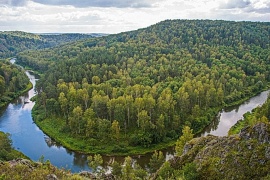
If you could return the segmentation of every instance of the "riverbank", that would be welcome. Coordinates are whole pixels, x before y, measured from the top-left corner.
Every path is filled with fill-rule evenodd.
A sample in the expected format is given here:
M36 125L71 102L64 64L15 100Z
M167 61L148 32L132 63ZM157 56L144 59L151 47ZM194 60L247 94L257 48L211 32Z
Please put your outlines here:
M6 161L11 160L16 158L20 158L29 159L29 157L28 157L21 152L16 150L12 147L12 141L10 139L10 134L0 131L0 162L2 161ZM0 178L1 180L1 176Z
M0 108L7 106L8 104L20 96L26 93L33 88L33 84L30 82L29 82L25 89L12 94L8 92L1 97L0 102Z
M41 121L34 121L39 128L46 134L55 141L59 143L66 148L80 153L91 154L100 154L108 156L119 156L138 155L142 155L153 152L156 150L161 150L170 147L174 146L175 140L170 141L157 144L151 146L146 148L139 146L133 147L127 146L123 143L116 144L109 140L106 142L95 142L100 144L93 145L92 139L87 139L79 137L80 136L74 137L67 133L63 133L61 129L63 121L57 118L52 121L49 119L45 119Z
M156 150L160 150L168 148L174 146L177 139L175 139L157 144L152 145L149 147L135 146L131 146L123 139L119 144L109 139L105 142L94 141L93 139L88 138L72 134L64 132L63 129L65 121L59 117L55 117L55 119L49 118L42 120L35 120L38 115L38 111L34 108L32 112L32 116L34 117L34 120L37 125L42 131L54 140L62 145L68 149L81 153L92 154L101 154L109 156L118 156L137 155L141 155L153 152ZM232 106L226 106L214 108L211 110L211 114L213 121L217 116L222 109L232 107L239 105L260 93L260 92L255 93L251 96L246 97L234 103L229 104ZM201 128L198 132L193 132L198 135L204 132L206 127L210 125L213 122L212 121L205 127Z
M5 88L3 92L1 92L0 101L0 108L6 106L11 102L17 98L25 93L26 93L33 88L33 84L31 82L29 78L23 77L21 76L25 76L24 72L25 72L22 67L16 64L14 64L16 60L16 58L12 58L9 60L7 59L0 63L3 63L3 67L2 69L2 64L0 65L2 73L7 74L9 75L3 76L7 79L3 79L4 81L3 86L2 84L0 85L4 87ZM26 87L23 90L22 87Z
M89 170L89 168L87 165L87 153L84 154L76 152L83 152L77 150L73 151L67 146L63 144L66 148L65 149L62 145L50 140L50 138L45 135L43 131L39 130L36 123L34 123L31 114L31 110L34 104L31 101L22 108L21 102L19 100L19 104L11 104L3 114L3 118L0 120L0 126L3 127L3 131L12 134L12 139L14 142L13 146L18 149L29 157L34 161L38 161L41 156L44 156L45 160L50 160L52 164L60 168L70 169L73 172L77 172ZM149 163L152 153L151 153L140 156L132 156L142 167ZM163 147L173 146L175 141L171 141L171 145L163 144L158 148L163 150L164 155L166 154L167 158L172 157L174 152L172 148L165 148ZM244 104L250 107L257 107L253 102L258 102L259 100L262 104L266 97L266 93L264 93L264 96L258 98L257 96L246 102ZM110 162L113 160L115 160L123 163L125 154L121 153L124 155L119 155L114 157L110 156L103 156L104 162ZM235 107L234 109L230 109L234 114L228 117L233 117L232 119L236 117L236 114L242 115L243 111L239 110L239 107ZM35 95L33 88L26 96L27 99L29 99ZM115 147L114 151L122 151L123 145L119 145ZM36 79L34 76L29 76L32 82L35 86ZM112 144L109 138L108 143L103 143L101 147L105 147L108 144ZM155 149L146 148L149 152L153 152ZM221 115L228 112L227 110L220 112ZM222 120L214 120L218 122L220 126ZM142 150L138 148L139 154L142 154ZM74 141L80 148L80 143L76 143L76 138ZM33 144L37 144L33 150ZM215 122L213 127L218 126ZM52 122L57 122L57 118ZM88 146L92 143L90 140ZM56 124L52 124L53 127ZM108 153L112 154L112 151ZM13 127L18 127L16 129ZM69 144L73 145L72 143Z

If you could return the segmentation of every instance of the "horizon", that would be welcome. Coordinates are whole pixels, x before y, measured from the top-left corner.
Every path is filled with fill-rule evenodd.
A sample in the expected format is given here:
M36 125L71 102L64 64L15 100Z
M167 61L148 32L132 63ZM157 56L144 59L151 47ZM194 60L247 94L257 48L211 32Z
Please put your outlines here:
M131 29L131 30L114 33L110 33L94 32L33 32L17 30L0 30L0 32L21 32L34 34L41 35L54 35L71 34L79 34L92 35L94 34L106 36L107 35L111 35L123 33L132 31L136 31L142 29L147 28L153 25L160 23L164 21L170 20L171 21L176 20L180 20L197 21L195 20L204 21L219 21L236 22L246 22L263 23L270 23L270 21L254 21L238 20L240 21L235 20L231 20L215 19L168 19L152 24L148 25L150 26L143 27L136 29Z

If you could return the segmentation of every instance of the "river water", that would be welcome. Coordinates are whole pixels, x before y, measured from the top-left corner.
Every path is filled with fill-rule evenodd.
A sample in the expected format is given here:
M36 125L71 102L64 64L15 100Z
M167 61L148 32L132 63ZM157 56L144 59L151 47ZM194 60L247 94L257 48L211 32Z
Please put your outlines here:
M241 104L242 105L234 106L230 107L222 110L210 125L204 129L204 131L201 135L201 136L205 136L209 134L215 135L218 136L226 136L229 130L238 120L242 119L244 114L247 112L251 111L256 107L262 105L266 100L268 96L270 89L266 91L262 92L256 96L253 97Z
M45 160L49 160L54 165L60 168L68 169L72 172L78 172L86 170L92 171L87 165L87 155L82 154L71 151L54 142L39 129L33 121L31 114L31 111L35 103L30 100L35 94L34 88L29 91L29 92L21 96L0 111L0 131L10 133L14 148L20 151L34 161L38 161L43 155ZM242 118L243 114L264 103L267 97L269 91L265 91L245 102L241 105L226 109L220 112L218 116L209 127L207 127L202 135L203 136L210 134L221 136L227 135L229 128ZM139 156L132 157L142 166L149 162L151 154ZM123 161L124 157L112 157L102 156L105 163L113 160L114 159L118 161ZM36 81L35 76L29 72L25 72L34 86ZM173 156L173 152L172 148L164 150L167 159Z

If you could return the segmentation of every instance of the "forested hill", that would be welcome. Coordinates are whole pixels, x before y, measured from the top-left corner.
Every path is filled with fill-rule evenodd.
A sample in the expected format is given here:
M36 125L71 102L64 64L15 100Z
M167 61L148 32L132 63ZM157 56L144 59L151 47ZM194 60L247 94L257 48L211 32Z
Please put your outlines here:
M59 34L41 35L29 33L18 31L7 31L3 32L0 32L0 58L12 57L13 56L17 53L25 50L34 49L36 50L39 49L51 47L65 43L75 41L82 39L90 38L92 37L91 35L81 34Z
M101 146L101 144L118 144L107 152L128 152L132 146L141 146L148 147L161 142L167 142L178 137L184 124L190 126L196 133L209 123L221 107L238 102L257 93L267 86L270 80L270 50L270 23L252 22L241 22L198 20L167 20L144 29L99 38L89 39L76 43L66 44L60 47L39 51L26 51L18 55L18 62L44 73L43 77L36 83L39 94L34 113L35 120L43 120L41 126L49 128L48 132L59 132L63 138L76 138L73 142L65 141L65 145L81 151L100 151L109 150ZM100 149L93 148L100 145ZM48 123L54 125L49 127Z
M0 63L0 107L1 107L8 104L11 100L32 88L32 84L30 83L28 78L23 70L17 66L10 63L11 62L1 60Z

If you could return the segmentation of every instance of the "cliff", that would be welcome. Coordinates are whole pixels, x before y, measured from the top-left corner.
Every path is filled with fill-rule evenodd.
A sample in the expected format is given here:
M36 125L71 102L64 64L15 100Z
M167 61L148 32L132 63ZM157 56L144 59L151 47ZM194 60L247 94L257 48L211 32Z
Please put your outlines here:
M184 148L183 153L180 157L176 157L170 160L171 167L175 169L182 169L187 163L195 163L197 172L199 175L200 179L260 179L264 178L266 179L270 177L269 168L270 170L270 125L265 123L259 123L252 127L250 126L241 130L240 134L232 136L218 137L209 135L205 137L195 138L186 144Z

